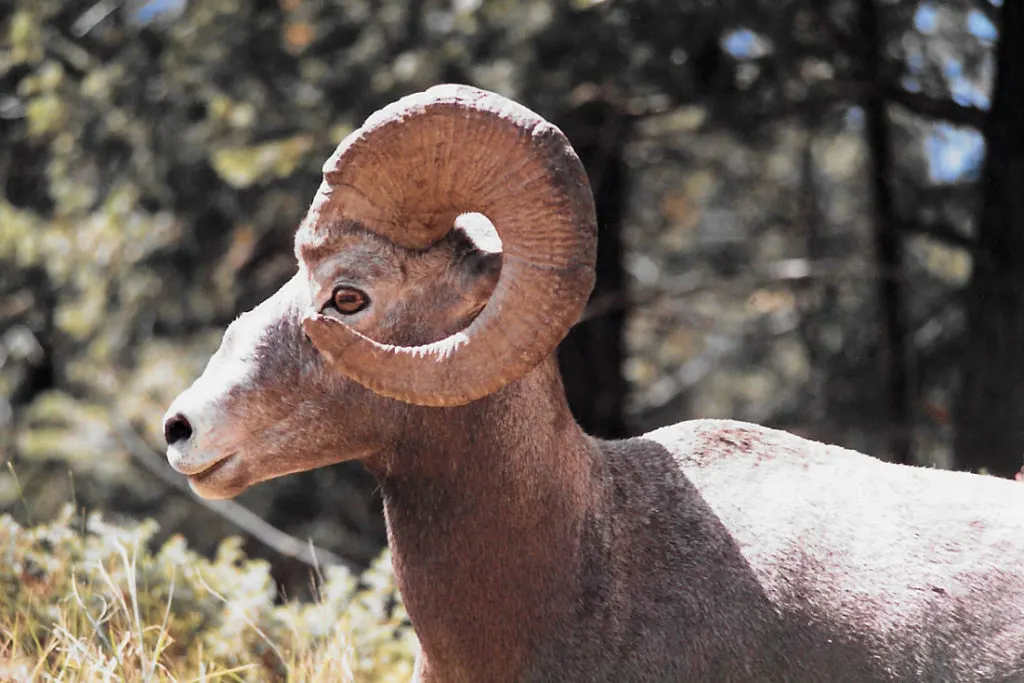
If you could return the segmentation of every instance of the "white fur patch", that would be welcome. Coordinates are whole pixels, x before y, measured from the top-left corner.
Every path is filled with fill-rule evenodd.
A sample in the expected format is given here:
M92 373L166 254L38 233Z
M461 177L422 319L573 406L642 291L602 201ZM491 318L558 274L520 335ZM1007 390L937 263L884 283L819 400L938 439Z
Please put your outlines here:
M502 242L493 224L485 215L475 212L461 214L455 219L453 227L464 232L467 236L480 251L493 254L502 252Z

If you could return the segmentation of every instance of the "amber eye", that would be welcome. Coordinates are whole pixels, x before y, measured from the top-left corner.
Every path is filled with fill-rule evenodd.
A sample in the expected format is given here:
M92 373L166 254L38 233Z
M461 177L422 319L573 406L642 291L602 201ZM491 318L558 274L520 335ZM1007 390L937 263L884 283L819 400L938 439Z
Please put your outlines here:
M330 305L340 313L346 315L351 315L359 312L366 308L369 303L369 298L365 293L357 289L350 287L342 286L334 290Z

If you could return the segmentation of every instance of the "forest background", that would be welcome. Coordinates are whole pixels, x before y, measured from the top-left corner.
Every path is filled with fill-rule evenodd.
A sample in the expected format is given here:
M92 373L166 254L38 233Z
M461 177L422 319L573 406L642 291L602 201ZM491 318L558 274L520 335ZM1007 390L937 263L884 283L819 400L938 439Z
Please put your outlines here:
M291 237L319 182L320 166L343 136L388 101L440 82L467 82L517 99L563 128L588 168L600 220L599 281L586 314L558 351L573 411L589 432L617 438L692 417L731 417L774 426L900 462L1017 476L1024 460L1024 3L1013 0L450 0L8 0L0 5L0 456L0 534L18 554L5 570L11 609L23 609L28 556L41 568L40 614L28 631L0 618L0 653L25 665L72 666L43 651L56 632L45 603L58 595L92 635L104 631L68 593L74 583L63 571L90 556L116 585L121 547L138 547L159 577L168 547L197 567L211 557L232 586L248 571L261 615L289 607L282 596L324 595L322 576L310 583L311 542L322 565L360 572L378 557L386 539L374 483L356 462L263 484L228 505L202 505L162 461L160 418L172 398L198 376L229 322L276 290L295 271ZM362 583L370 629L355 628L371 660L349 660L353 675L392 676L409 664L405 649L381 664L380 645L405 623L388 579L386 556ZM278 675L301 662L279 649L266 666L267 637L236 653L219 653L211 635L210 662L243 667L237 676ZM127 666L110 638L95 640L97 657ZM224 621L213 612L217 635L256 625ZM71 544L64 555L38 540L51 534ZM151 651L169 677L174 651ZM141 626L133 653L156 646ZM323 637L317 626L304 635L306 645ZM333 602L337 619L351 603Z

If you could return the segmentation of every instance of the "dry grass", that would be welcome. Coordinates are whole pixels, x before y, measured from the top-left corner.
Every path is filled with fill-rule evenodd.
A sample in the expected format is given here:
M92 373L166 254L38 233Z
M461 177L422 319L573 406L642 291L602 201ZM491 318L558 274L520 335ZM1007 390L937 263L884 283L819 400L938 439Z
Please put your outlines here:
M212 561L190 552L181 537L175 536L154 552L150 548L155 525L151 522L122 526L108 524L98 515L78 518L69 506L55 522L25 529L8 516L0 517L0 681L407 681L411 675L415 641L393 582L387 553L357 581L341 569L330 571L319 579L317 602L274 604L275 591L267 563L244 557L238 539L226 539Z

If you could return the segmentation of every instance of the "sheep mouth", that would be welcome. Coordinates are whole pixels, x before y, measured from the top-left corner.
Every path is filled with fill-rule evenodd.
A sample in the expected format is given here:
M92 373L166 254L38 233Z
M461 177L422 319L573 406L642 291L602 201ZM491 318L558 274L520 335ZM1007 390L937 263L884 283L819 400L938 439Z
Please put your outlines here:
M215 462L209 467L197 473L193 474L188 477L191 482L198 483L202 483L206 481L220 470L237 455L237 453L233 453Z

